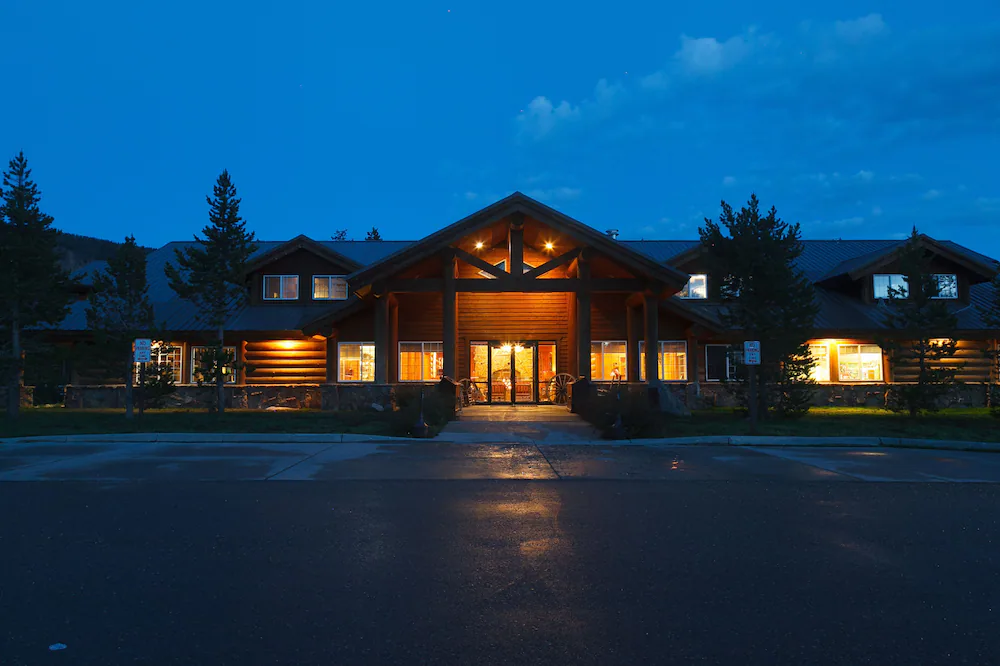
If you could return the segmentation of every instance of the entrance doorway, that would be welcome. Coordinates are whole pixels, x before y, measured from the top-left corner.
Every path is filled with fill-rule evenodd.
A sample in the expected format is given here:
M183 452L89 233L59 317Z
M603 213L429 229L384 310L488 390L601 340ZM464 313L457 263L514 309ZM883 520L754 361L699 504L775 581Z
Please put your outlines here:
M535 341L515 342L488 341L471 343L470 348L470 401L483 403L520 404L552 401L551 382L556 373L556 343Z

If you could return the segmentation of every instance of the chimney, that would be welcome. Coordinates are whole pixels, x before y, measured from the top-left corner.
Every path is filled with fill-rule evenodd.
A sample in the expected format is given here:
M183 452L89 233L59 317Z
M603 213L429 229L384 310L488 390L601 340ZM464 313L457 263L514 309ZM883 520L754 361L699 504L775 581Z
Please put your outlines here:
M609 229L607 230L606 231L606 235L612 239L612 240L616 240L618 239L619 231L618 229Z

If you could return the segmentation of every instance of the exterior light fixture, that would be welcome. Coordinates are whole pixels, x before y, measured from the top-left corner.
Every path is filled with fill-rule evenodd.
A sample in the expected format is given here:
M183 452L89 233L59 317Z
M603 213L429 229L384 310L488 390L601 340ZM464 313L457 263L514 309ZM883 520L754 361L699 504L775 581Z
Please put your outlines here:
M505 344L501 346L501 351L504 353L509 353L511 350L511 345L509 344Z
M296 341L290 340L283 340L279 342L279 345L282 349L289 350L295 349L297 345Z
M481 241L477 241L475 244L475 249L479 250L483 249L484 245L485 244Z
M544 246L547 251L552 251L554 248L554 243L550 241L546 242L545 242Z
M521 344L515 344L514 347L514 351L517 352L522 352L524 348Z

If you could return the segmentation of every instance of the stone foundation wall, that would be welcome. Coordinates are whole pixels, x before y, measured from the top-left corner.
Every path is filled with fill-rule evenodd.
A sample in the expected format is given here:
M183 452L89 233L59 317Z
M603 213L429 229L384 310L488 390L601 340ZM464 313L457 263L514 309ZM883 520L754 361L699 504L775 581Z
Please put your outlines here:
M31 407L33 404L33 396L34 388L30 386L22 386L20 392L20 406L23 408ZM5 386L0 386L0 411L6 409L8 392L8 388Z

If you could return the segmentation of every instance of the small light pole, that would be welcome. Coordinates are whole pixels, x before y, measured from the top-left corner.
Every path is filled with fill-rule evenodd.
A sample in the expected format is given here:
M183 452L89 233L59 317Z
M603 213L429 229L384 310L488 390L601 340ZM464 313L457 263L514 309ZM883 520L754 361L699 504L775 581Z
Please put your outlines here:
M425 420L424 413L424 395L425 387L421 385L420 392L420 399L419 414L416 422L413 427L413 433L415 437L426 438L429 433L429 428Z

